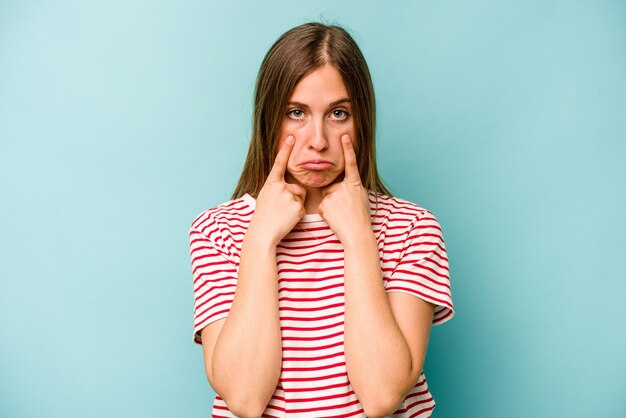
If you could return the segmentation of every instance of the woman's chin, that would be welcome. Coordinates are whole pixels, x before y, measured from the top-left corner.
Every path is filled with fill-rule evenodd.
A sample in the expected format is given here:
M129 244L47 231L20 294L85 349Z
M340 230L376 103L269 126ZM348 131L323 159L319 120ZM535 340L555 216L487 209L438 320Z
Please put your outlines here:
M327 186L331 184L338 177L336 173L318 172L312 172L301 178L296 177L297 182L305 187L314 188L322 188Z

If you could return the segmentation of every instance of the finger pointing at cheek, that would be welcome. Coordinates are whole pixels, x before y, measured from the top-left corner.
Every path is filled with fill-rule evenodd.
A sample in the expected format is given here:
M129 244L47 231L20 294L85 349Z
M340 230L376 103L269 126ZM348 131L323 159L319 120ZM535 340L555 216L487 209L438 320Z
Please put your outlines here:
M306 191L302 186L286 183L285 178L288 162L294 146L295 140L290 134L280 147L268 176L256 199L256 205L244 241L250 236L267 238L271 244L275 246L286 236L306 213L304 205L306 197Z
M371 233L370 204L367 191L362 184L357 164L357 160L352 141L349 135L342 135L341 142L344 159L344 179L326 188L323 193L323 197L319 207L321 215L326 221L339 240L345 245L352 237L361 237Z
M344 181L352 183L361 183L360 175L358 169L356 156L354 150L351 139L349 135L342 135L341 140L343 149L345 168L345 174Z
M287 138L277 154L272 168L268 176L268 180L273 181L284 181L285 177L285 174L290 155L293 148L293 144L295 143L295 139L290 134Z

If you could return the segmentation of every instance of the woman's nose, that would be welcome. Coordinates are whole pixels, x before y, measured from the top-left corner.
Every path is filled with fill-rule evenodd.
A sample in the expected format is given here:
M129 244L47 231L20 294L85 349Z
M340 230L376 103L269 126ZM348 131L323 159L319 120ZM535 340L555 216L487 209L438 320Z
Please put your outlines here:
M329 144L327 138L327 133L325 132L325 128L322 122L316 121L310 125L312 125L309 134L309 148L310 148L318 152L325 151L323 150L327 149Z

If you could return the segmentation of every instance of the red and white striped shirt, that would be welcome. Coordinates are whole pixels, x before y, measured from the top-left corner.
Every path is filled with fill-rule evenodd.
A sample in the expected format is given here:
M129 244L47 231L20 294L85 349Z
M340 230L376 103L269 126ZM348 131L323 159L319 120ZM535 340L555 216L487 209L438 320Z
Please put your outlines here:
M280 322L282 337L282 367L278 386L264 413L263 417L366 417L349 381L344 356L344 262L342 244L319 214L306 214L277 247ZM428 210L408 201L369 192L372 228L377 239L385 290L389 292L405 292L435 304L433 325L443 324L454 315L450 284L448 262L441 228L435 216ZM201 213L194 221L190 229L191 260L195 303L193 341L201 345L200 331L211 322L227 317L235 294L242 242L255 208L255 199L247 194ZM435 405L423 373L392 417L430 417ZM212 413L212 417L236 417L217 394Z

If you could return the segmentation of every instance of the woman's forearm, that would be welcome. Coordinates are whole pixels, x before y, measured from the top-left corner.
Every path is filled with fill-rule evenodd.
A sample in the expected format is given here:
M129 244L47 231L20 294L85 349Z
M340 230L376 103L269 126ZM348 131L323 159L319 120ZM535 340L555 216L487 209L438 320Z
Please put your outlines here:
M371 232L344 243L345 261L345 315L344 346L348 375L353 388L365 410L371 416L377 416L381 410L393 404L403 389L411 370L412 365L411 354L407 343L394 317L384 288L379 256L375 238Z
M234 300L227 318L215 346L212 363L212 369L215 389L226 402L229 408L250 411L263 411L274 393L280 376L282 359L282 346L278 302L278 288L276 254L276 246L259 238L250 230L245 236L240 257L239 275Z

